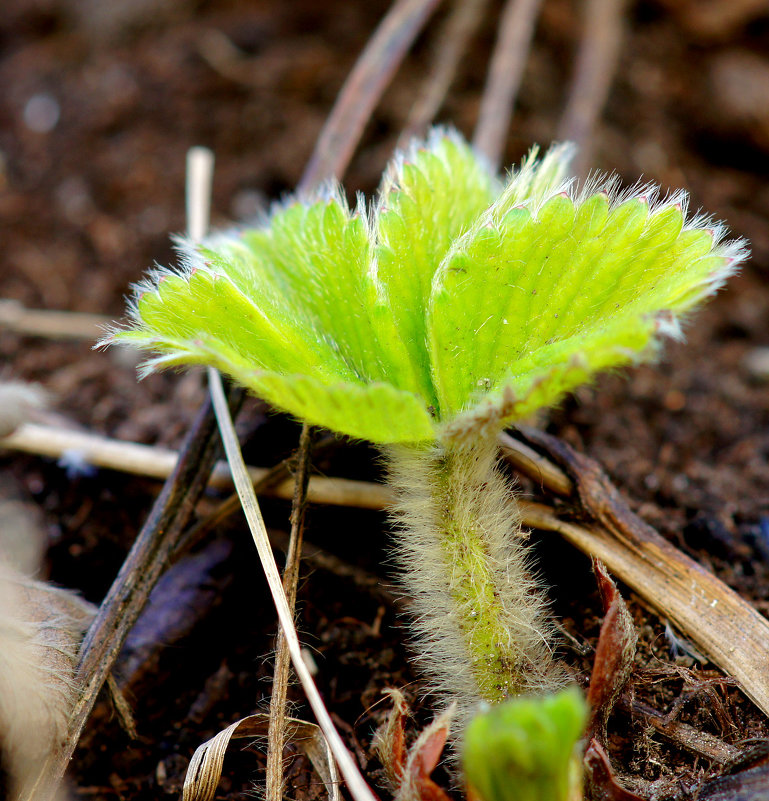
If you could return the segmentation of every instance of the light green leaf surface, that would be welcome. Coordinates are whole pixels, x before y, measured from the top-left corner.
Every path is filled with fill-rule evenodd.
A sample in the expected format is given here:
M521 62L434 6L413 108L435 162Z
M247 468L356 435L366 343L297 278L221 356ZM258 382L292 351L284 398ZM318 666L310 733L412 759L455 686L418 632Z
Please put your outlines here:
M510 387L517 402L511 417L520 417L553 403L563 394L598 371L644 357L656 331L655 319L660 312L682 313L700 298L722 271L730 269L726 256L711 253L714 238L708 229L683 229L683 211L675 205L665 206L650 214L646 198L632 198L610 210L607 196L597 193L577 205L566 195L554 195L534 215L526 208L513 208L496 226L482 227L458 243L436 275L428 319L430 350L442 419L450 419L479 402L481 397Z
M180 275L162 272L141 286L132 311L133 325L111 339L155 352L147 369L194 363L214 364L277 407L311 423L379 443L424 440L521 418L551 404L601 370L648 358L660 333L677 334L677 317L717 289L745 255L742 243L721 243L721 228L709 229L701 218L686 222L684 193L660 204L649 187L619 196L613 180L579 193L566 175L571 147L555 146L538 162L535 149L503 187L458 135L436 130L424 145L417 143L389 166L377 201L368 213L361 203L353 213L339 189L326 188L315 197L280 205L259 227L209 237L200 247L185 245L186 270Z
M376 218L376 276L387 296L393 318L411 359L423 375L427 392L432 393L425 327L425 312L435 271L454 240L467 231L493 199L497 183L467 144L457 137L434 134L427 147L415 146L391 166L382 187Z
M212 366L229 376L277 409L288 413L303 421L378 444L431 441L435 439L435 425L421 398L386 383L365 384L339 381L329 382L304 374L289 374L253 368L253 362L215 337L180 338L150 337L142 332L128 331L117 334L116 341L153 351L159 354L144 364L145 371L196 364Z
M587 720L587 706L578 688L572 687L555 694L539 697L525 697L512 699L481 712L471 721L465 734L463 761L467 782L480 801L566 801L577 796L582 787L577 744Z

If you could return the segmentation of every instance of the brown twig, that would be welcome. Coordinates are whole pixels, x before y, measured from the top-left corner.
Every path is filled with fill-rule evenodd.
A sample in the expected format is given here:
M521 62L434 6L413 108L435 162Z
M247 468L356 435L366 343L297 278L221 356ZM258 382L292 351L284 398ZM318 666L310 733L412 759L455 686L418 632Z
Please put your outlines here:
M179 458L179 453L169 449L112 439L93 434L56 427L29 423L21 426L9 436L0 440L0 447L57 459L73 453L85 464L165 480L172 472ZM347 479L312 476L307 499L314 503L380 509L389 502L390 495L386 487ZM293 481L287 478L276 484L274 471L285 471L285 465L278 465L272 468L249 467L249 475L260 493L290 500L293 496ZM232 487L232 480L228 466L223 462L217 462L211 474L209 486L220 489ZM226 501L231 507L234 501Z
M435 36L430 67L399 139L399 147L403 147L412 137L423 136L442 105L457 71L458 66L470 40L476 31L488 4L488 0L454 0L453 8Z
M634 590L663 616L667 618L700 648L709 659L726 673L739 681L744 692L765 714L769 714L769 622L718 578L670 544L632 511L596 462L576 452L561 440L533 429L526 429L519 434L548 454L561 475L537 462L530 476L559 494L570 496L581 503L582 512L597 524L579 525L561 519L552 508L537 504L522 504L525 525L558 532L582 551L602 560L613 574ZM573 490L566 494L562 476L568 474Z
M306 191L333 177L341 178L349 162L366 125L384 90L388 85L409 48L440 0L396 0L372 36L347 79L321 132L305 172L298 186L298 191Z
M592 140L595 124L608 96L618 59L623 30L622 16L626 0L589 0L586 4L584 31L579 47L574 77L570 88L567 102L557 129L557 139L573 141L578 147L574 167L576 174L582 176L591 162L593 145Z
M48 798L58 785L71 758L97 696L109 673L128 633L142 610L152 589L163 570L198 499L205 487L219 450L216 425L210 403L206 403L199 413L185 441L177 464L162 490L85 637L81 648L77 673L80 692L73 708L66 739L42 767L39 779L29 798L38 801ZM230 405L236 409L244 397L240 390L231 392Z
M113 322L110 318L94 314L59 311L28 309L16 300L0 300L0 326L20 335L35 336L57 339L95 341L104 335L105 331Z
M724 765L734 760L740 753L739 749L710 734L683 723L666 720L666 716L650 706L636 699L624 695L619 702L619 706L628 713L641 716L645 722L668 739L689 752L712 761L720 765Z
M574 487L573 483L566 473L538 452L533 448L504 432L499 435L498 440L502 454L513 467L526 475L539 484L542 489L546 489L563 497L569 497L573 492Z
M507 0L502 15L497 42L495 46L483 95L473 142L475 148L486 157L494 169L499 167L516 97L530 48L541 0Z
M270 715L268 731L266 782L266 801L281 801L283 786L283 751L285 739L286 700L291 663L289 648L283 630L278 629L275 664L273 674L273 685L270 703ZM283 585L290 611L294 614L301 557L309 475L309 462L311 438L309 425L305 424L302 429L298 448L294 495L292 505L290 533L283 577Z

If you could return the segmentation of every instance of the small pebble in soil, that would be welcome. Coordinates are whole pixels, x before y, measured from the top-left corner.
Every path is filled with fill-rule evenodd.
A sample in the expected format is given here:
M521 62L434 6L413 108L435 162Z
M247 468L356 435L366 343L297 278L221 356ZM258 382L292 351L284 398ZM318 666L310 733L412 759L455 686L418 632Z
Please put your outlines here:
M42 93L31 96L26 103L23 112L23 118L26 125L29 129L37 133L48 133L53 130L59 121L60 113L60 107L58 101L49 94Z
M748 351L743 360L743 368L748 378L757 383L769 383L769 347L755 347Z

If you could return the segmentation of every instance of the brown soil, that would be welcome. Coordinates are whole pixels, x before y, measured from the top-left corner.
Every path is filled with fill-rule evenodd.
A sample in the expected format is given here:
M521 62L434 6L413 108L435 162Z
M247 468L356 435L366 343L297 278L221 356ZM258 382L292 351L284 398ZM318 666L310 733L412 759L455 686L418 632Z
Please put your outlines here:
M297 183L327 112L360 51L388 3L152 0L5 0L0 18L0 295L34 307L121 315L126 288L152 263L172 260L168 234L184 227L183 178L186 148L208 144L218 158L213 203L215 225L247 217ZM693 200L750 241L754 258L687 331L687 344L669 344L661 364L603 378L551 414L546 427L600 461L642 516L766 613L769 609L769 376L761 379L749 359L769 343L769 15L764 4L746 0L641 0L628 5L626 37L613 90L595 138L595 166L634 182L640 174L665 186L689 188ZM140 739L130 742L103 701L89 727L70 771L74 796L97 799L160 797L177 792L194 747L237 718L267 706L274 621L257 563L239 522L217 534L233 538L235 552L213 569L209 608L192 631L166 648L131 690ZM375 595L317 569L300 586L301 629L318 662L320 689L372 782L380 768L367 749L384 707L378 692L388 686L404 687L421 723L430 717L410 668L395 610ZM92 353L87 344L58 343L1 332L2 376L38 381L52 392L60 415L95 432L145 442L177 446L204 394L199 377L158 376L136 384L134 368L112 353ZM49 578L100 602L158 491L157 483L107 471L72 478L50 461L4 453L0 471L44 511L50 539ZM632 595L629 602L641 639L633 685L636 697L663 713L675 710L678 719L740 748L768 733L765 718L711 666L671 654L663 622ZM506 152L508 164L518 159L532 142L552 139L566 95L579 33L579 3L546 0ZM612 719L610 750L617 772L643 795L688 798L721 768L670 743L621 710ZM430 36L421 39L375 114L345 182L349 189L371 191L402 127L430 55ZM579 641L595 645L601 610L587 560L550 536L540 542L540 561L565 627ZM307 538L356 566L385 577L386 525L381 513L317 508L310 510ZM494 37L498 2L474 42L440 117L470 134ZM298 429L289 420L264 416L255 403L248 410L256 434L246 453L252 463L271 465L295 448ZM316 466L326 474L376 478L376 454L364 446L340 443ZM263 778L264 757L258 748L232 753L218 797L232 798ZM289 770L287 794L300 799L323 795L301 758ZM216 69L205 56L216 34L227 36L243 55ZM271 526L286 529L288 505L270 501L264 511ZM587 677L592 657L564 647L565 658ZM297 714L309 716L298 688L292 688Z

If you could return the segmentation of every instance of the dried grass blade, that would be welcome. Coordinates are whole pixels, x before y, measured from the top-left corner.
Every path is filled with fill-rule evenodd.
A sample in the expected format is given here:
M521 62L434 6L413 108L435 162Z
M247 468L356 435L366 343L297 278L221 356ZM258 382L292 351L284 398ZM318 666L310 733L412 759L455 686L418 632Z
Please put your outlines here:
M373 796L358 772L330 719L302 657L298 638L293 620L293 605L295 590L287 598L273 556L268 536L249 474L242 456L219 373L213 367L207 370L211 397L222 440L237 492L247 518L276 606L283 636L307 696L337 758L356 801L369 801ZM214 154L205 147L193 147L187 153L187 208L188 234L195 241L201 240L207 232L214 161ZM299 470L292 511L292 536L297 557L300 551L295 535L301 528L307 489L307 459L310 433L305 425L301 443L305 464ZM268 763L268 799L273 797L271 790L276 790L279 799L282 779L280 760L277 765ZM217 760L222 759L231 735L227 735L219 740L210 749ZM281 760L284 709L278 718ZM268 754L274 757L277 744L272 731ZM202 786L213 794L209 781ZM283 669L286 679L288 668L286 664ZM283 688L283 704L285 700L285 682ZM193 777L199 773L197 765ZM271 708L270 720L275 711Z
M375 796L362 777L351 755L333 724L310 673L304 662L297 633L274 558L266 529L239 446L233 424L227 406L220 376L215 370L209 369L210 390L227 458L231 468L234 480L268 583L276 608L280 624L286 638L293 665L315 715L332 751L350 791L356 801L375 801Z
M182 801L212 801L221 776L224 757L231 739L260 737L267 733L270 715L259 713L241 719L198 747L191 760L183 789ZM330 801L339 801L339 782L337 770L326 739L317 725L289 717L286 721L289 727L288 735L297 748L307 756L326 787Z

